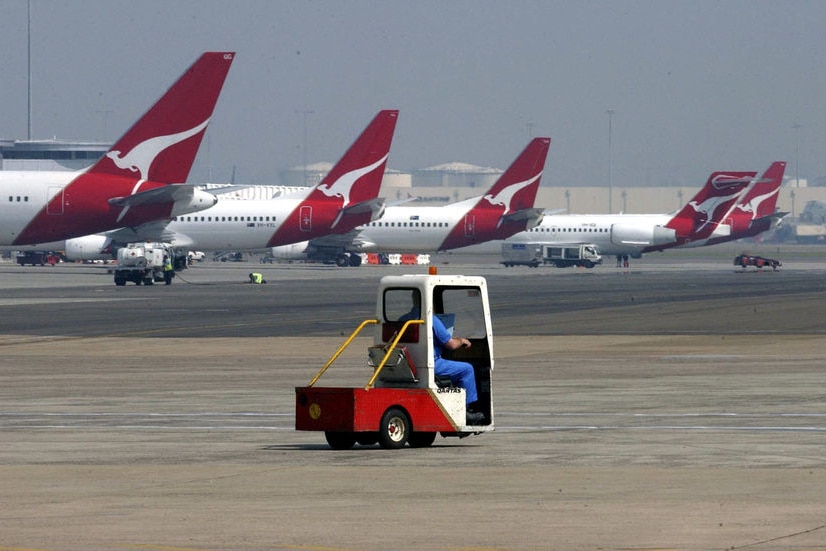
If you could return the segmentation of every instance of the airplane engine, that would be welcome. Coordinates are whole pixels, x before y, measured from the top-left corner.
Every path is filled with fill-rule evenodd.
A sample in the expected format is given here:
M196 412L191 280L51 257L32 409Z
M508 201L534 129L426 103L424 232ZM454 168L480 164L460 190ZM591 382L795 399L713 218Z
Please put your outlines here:
M661 226L647 227L641 227L625 224L614 224L611 228L611 243L618 245L635 245L652 246L669 244L676 242L676 231L672 229Z
M108 248L108 238L104 235L89 235L81 237L66 240L64 246L66 258L71 261L84 260L110 260L114 257L111 251L103 252L104 247Z
M190 189L191 193L182 194L181 198L176 197L171 214L172 217L204 210L213 206L217 203L217 197L205 191L198 189Z
M271 253L273 258L281 260L307 260L308 256L306 252L308 244L308 242L304 242L274 247L271 248Z

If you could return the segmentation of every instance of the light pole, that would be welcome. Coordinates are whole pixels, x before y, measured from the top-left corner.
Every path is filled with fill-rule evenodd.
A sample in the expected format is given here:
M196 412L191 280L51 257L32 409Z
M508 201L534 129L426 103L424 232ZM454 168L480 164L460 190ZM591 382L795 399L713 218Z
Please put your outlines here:
M796 145L796 181L795 187L799 187L799 160L800 138L800 130L802 126L799 123L795 122L792 127L795 131Z
M303 156L304 186L308 186L307 177L308 179L307 168L307 140L308 132L307 128L308 124L307 125L308 116L315 112L312 110L296 110L295 112L303 115L303 145L302 152Z
M608 196L608 213L612 214L612 191L613 185L612 162L612 156L613 152L612 143L612 120L615 110L609 108L606 112L608 116L608 185L609 189Z

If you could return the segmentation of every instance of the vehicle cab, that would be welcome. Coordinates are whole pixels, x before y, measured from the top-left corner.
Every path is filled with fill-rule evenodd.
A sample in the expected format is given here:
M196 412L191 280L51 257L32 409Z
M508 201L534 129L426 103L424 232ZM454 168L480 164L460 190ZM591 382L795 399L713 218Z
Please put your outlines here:
M429 446L437 436L465 436L494 430L494 420L492 375L494 364L492 329L486 282L482 277L451 275L404 275L382 277L378 288L375 319L365 320L306 387L296 387L296 429L323 431L332 448L347 449L357 443L370 445L377 442L387 448L399 448L408 443L414 447ZM447 330L470 341L471 347L442 351L443 358L469 363L473 369L478 397L477 406L485 418L469 426L466 411L466 389L435 373L433 317L438 317ZM346 347L350 345L361 330L369 327L373 330L373 345L368 348L366 356L372 374L364 387L350 388L315 386L317 381Z

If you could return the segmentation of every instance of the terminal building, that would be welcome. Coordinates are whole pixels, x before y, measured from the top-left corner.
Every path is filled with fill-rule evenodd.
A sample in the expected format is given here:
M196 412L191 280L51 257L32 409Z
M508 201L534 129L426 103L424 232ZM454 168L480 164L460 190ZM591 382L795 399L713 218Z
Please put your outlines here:
M100 142L82 142L62 140L6 140L0 139L0 170L76 171L90 166L104 155L112 144Z

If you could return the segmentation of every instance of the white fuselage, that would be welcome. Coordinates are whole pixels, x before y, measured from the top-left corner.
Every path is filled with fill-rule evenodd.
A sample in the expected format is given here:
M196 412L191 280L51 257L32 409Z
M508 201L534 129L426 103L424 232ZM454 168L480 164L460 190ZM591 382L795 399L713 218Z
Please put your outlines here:
M457 224L462 223L463 216L479 201L477 197L460 202L443 206L390 206L386 208L384 214L380 219L358 227L358 234L353 243L353 247L361 252L405 253L431 253L439 250L449 234Z
M55 171L12 171L6 172L0 171L0 245L10 245L47 205L59 193L77 176L77 172ZM62 213L54 213L56 217Z
M219 199L216 205L203 211L189 215L178 216L167 224L162 237L164 241L176 246L186 247L204 251L227 250L265 250L269 241L288 215L293 212L313 188L308 188L286 196L267 200L247 200Z
M508 243L529 243L572 244L593 243L597 245L601 254L611 255L620 254L639 255L648 247L667 244L674 241L672 231L664 226L673 216L669 214L588 214L584 215L545 215L538 226L530 230L520 232L505 240Z

